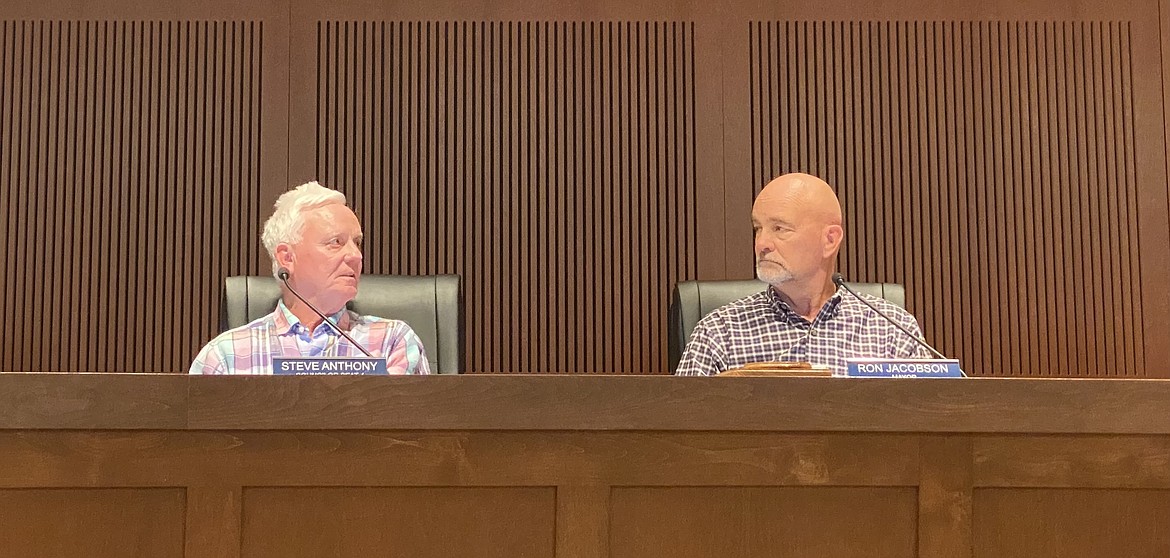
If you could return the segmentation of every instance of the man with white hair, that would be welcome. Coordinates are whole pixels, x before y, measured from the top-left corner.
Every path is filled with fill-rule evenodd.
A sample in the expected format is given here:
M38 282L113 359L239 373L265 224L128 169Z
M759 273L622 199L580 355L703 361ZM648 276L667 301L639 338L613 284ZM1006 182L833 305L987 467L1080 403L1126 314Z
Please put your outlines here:
M282 297L271 314L217 336L202 349L190 368L190 374L272 374L272 357L344 357L363 356L363 351L322 321L321 317L290 291L290 286L310 304L320 310L338 328L373 355L385 359L389 374L429 374L429 365L422 343L410 327L402 321L359 315L346 309L346 304L356 296L363 260L361 246L363 237L360 223L342 193L326 188L315 182L309 182L281 195L276 202L274 212L265 225L261 238L272 260L273 274L279 278L287 277L288 285L281 284Z
M840 202L829 185L815 176L794 173L778 177L765 186L756 199L752 211L757 277L769 285L764 291L733 302L711 312L696 325L675 374L680 375L712 375L748 364L775 361L807 362L829 368L839 375L845 373L848 358L927 358L931 356L915 340L834 283L837 255L844 237ZM920 339L921 333L914 316L882 298L860 295Z

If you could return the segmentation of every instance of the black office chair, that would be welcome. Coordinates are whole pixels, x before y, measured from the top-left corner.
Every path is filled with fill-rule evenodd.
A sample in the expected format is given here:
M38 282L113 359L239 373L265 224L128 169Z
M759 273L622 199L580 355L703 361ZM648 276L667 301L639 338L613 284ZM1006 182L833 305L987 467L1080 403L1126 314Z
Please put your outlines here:
M731 281L683 281L676 285L669 308L668 321L668 353L670 369L672 372L677 368L694 327L705 316L720 307L734 301L763 291L767 288L767 284L757 280L733 280ZM905 308L905 291L903 285L892 283L848 283L857 292L880 297L900 307Z
M434 373L457 374L462 370L462 307L460 297L460 279L458 275L409 276L364 275L360 279L358 295L347 307L359 314L401 320L410 325L422 342ZM226 330L243 325L272 312L280 296L279 282L272 276L234 276L226 278L221 310L221 330Z

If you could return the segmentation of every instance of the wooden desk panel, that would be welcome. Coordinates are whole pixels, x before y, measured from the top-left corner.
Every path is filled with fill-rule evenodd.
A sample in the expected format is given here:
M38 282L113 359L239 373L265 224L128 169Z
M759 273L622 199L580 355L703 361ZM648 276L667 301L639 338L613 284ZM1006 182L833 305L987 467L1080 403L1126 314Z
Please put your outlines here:
M916 554L917 498L914 487L867 487L747 486L743 487L622 487L614 489L611 496L611 555L615 558L665 558L700 557L750 558L766 556L824 556L868 558L900 558Z
M188 558L312 555L365 556L380 549L390 556L815 556L1001 556L1013 549L1061 548L1063 556L1097 556L1120 543L1090 535L1111 526L1126 534L1126 555L1164 556L1170 484L1170 380L890 380L556 376L479 376L424 378L194 378L178 375L0 375L0 460L0 543L21 555L104 556L91 541L113 540L124 556L164 556L181 548ZM98 533L145 528L156 538L101 538ZM53 539L17 535L30 532L53 533Z
M183 558L185 495L183 488L79 488L75 489L0 489L0 555L29 558L69 556L85 556L95 558L134 556L165 558Z
M763 378L564 375L455 375L395 378L324 376L289 378L275 376L190 378L188 427L206 429L402 429L499 430L704 430L737 431L1085 433L1125 434L1170 433L1170 414L1163 413L1170 398L1170 382L1141 380L975 378L937 382L925 388L920 379Z
M1039 556L1075 556L1108 558L1123 557L1170 557L1170 490L1152 490L997 488L980 488L975 491L975 556L1005 558L1033 558Z
M317 558L325 556L439 556L472 556L488 558L552 557L555 548L556 488L500 487L328 487L294 488L247 488L243 494L243 526L242 555L257 558Z

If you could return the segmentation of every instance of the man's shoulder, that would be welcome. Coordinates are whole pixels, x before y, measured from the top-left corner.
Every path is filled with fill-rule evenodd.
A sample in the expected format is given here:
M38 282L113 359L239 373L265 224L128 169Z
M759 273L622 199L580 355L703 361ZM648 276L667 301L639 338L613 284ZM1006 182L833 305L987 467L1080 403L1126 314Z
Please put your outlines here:
M756 318L767 313L771 307L771 300L766 286L763 286L761 291L730 302L712 311L701 319L699 323L713 323L726 322L733 323Z
M196 357L190 370L191 374L215 374L232 373L236 357L240 355L251 355L255 349L255 342L258 336L271 330L274 326L273 316L269 314L244 325L222 332L205 344Z
M883 298L865 293L858 293L860 297L882 313L904 325L917 324L916 319L906 309ZM876 314L868 307L861 302L847 295L843 299L848 302L853 311L869 319L885 321Z
M371 330L381 330L389 332L398 332L413 331L411 327L407 322L396 319L385 318L374 315L363 315L349 310L349 318L354 327L362 327Z
M233 328L221 333L219 337L238 338L243 335L253 335L257 332L266 332L276 327L276 311L264 315L244 325Z
M259 334L269 332L275 325L273 314L268 314L243 325L225 331L219 334L208 342L206 347L211 347L229 345L236 345L242 341L250 340Z
M883 312L888 309L892 311L901 312L905 312L905 309L881 297L866 293L858 293L859 296L869 302Z

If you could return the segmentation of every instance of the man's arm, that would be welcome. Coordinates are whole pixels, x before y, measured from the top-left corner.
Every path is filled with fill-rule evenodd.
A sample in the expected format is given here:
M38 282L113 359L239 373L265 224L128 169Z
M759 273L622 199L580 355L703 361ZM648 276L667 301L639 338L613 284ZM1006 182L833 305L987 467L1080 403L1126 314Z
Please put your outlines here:
M429 363L423 344L414 331L405 322L397 321L387 333L384 353L386 361L388 374L395 375L431 374Z
M895 330L895 342L891 344L893 351L892 358L919 358L930 359L937 358L931 352L901 331ZM908 330L918 339L923 339L922 331L915 317L908 312L899 308L899 312L891 317Z
M213 340L203 347L192 363L188 374L195 375L202 375L225 374L225 357L217 347L218 338Z
M681 376L708 376L717 374L727 369L725 354L725 340L719 328L713 327L713 320L705 319L699 322L693 331L677 369L674 373Z

